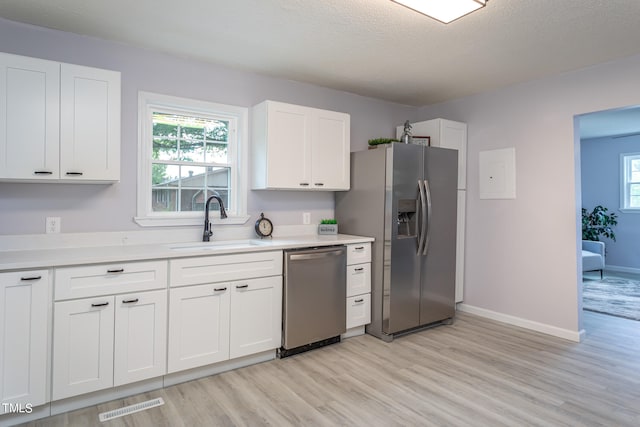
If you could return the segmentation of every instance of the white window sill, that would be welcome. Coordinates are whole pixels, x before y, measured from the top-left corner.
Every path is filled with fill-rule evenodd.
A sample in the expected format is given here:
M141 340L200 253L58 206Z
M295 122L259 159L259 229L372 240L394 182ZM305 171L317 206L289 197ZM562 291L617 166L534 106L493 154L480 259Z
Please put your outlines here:
M621 208L618 210L624 213L629 213L640 214L640 208Z
M139 225L145 227L183 226L203 226L204 222L204 212L202 215L197 217L188 217L184 218L170 217L162 217L158 216L150 217L133 217L134 221ZM210 222L215 226L226 225L241 225L246 223L250 219L250 215L239 215L235 216L230 216L225 219L221 219L218 217L214 217L210 218Z

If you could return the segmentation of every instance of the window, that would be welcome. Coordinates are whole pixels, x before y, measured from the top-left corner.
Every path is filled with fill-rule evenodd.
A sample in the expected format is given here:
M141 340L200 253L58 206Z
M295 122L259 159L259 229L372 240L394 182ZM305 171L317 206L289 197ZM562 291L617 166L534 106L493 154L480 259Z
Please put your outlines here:
M621 156L621 210L627 212L636 212L640 213L640 153L623 153Z
M212 222L224 224L243 224L249 219L246 213L246 193L247 109L243 108L144 92L139 92L138 215L135 219L140 225L201 225L206 201L208 197L215 194L222 198L228 213L228 219L220 220L217 205L210 212Z

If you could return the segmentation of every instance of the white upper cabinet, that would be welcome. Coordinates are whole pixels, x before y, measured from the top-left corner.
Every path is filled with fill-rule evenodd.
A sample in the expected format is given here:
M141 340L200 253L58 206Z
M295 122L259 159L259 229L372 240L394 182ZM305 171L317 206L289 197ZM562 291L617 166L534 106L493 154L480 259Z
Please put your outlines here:
M120 73L112 71L62 63L60 93L61 100L60 155L60 178L66 180L118 181L120 174Z
M462 190L466 189L466 169L467 147L467 124L465 123L442 119L435 119L431 120L412 123L412 134L415 136L426 136L430 137L430 146L454 149L458 150L458 189ZM403 132L403 126L398 126L396 134L399 138Z
M252 108L252 149L253 189L322 190L349 190L350 118L348 114L271 101L266 101Z
M111 182L120 180L120 73L116 72L8 54L0 52L0 179L27 181Z
M0 179L37 179L44 180L59 179L59 112L60 64L56 62L0 53Z

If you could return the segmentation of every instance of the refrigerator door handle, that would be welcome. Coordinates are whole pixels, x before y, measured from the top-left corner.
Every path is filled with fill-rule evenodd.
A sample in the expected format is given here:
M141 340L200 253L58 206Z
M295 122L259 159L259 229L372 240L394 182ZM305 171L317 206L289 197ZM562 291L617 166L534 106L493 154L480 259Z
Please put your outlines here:
M427 207L424 184L422 180L418 180L419 196L419 218L422 224L418 228L417 239L418 237L418 246L417 255L420 255L424 250L425 239L427 228Z
M428 180L424 180L424 188L426 195L426 206L427 204L426 211L427 215L426 216L426 223L424 220L425 226L424 233L425 237L425 241L423 251L423 255L427 255L427 253L429 246L431 225L432 211L432 200L430 188Z

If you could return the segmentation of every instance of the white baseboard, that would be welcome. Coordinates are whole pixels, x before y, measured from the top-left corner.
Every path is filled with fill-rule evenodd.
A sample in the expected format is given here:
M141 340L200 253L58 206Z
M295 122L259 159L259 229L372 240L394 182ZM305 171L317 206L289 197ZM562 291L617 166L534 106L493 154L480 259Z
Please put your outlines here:
M460 311L465 312L512 325L539 332L553 336L576 342L581 342L585 335L585 330L575 331L569 330L509 315L466 304L458 304L456 308Z
M610 265L606 265L605 267L605 271L620 272L636 274L640 274L640 268L636 268L620 266Z

